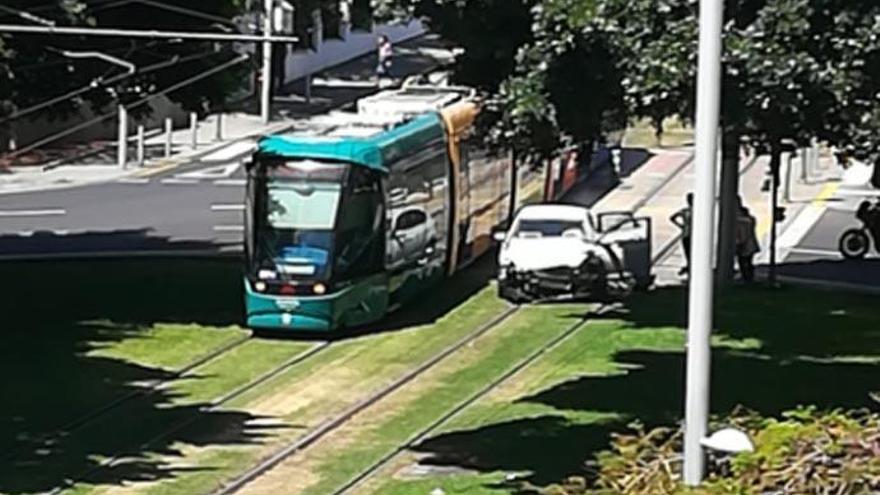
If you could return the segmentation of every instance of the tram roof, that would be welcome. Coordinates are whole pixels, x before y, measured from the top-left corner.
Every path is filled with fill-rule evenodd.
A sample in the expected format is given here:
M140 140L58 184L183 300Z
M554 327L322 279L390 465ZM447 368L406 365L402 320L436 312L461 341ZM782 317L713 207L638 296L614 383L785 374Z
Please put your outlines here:
M299 158L335 160L353 163L384 172L388 171L386 164L392 161L398 156L444 136L444 129L439 115L433 111L408 120L383 118L364 118L355 113L340 119L326 119L325 124L318 120L314 121L304 130L297 130L295 134L273 135L261 139L258 144L258 152L288 158Z

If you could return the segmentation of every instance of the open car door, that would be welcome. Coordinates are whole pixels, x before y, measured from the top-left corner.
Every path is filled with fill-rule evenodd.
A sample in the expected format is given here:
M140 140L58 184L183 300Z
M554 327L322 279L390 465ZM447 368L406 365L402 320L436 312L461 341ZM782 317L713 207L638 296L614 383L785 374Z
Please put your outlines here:
M635 279L636 288L643 289L648 287L654 281L651 272L651 252L652 226L650 217L636 217L630 212L605 212L597 215L597 228L600 235L598 241L602 244L608 246L618 257L622 264L622 268Z

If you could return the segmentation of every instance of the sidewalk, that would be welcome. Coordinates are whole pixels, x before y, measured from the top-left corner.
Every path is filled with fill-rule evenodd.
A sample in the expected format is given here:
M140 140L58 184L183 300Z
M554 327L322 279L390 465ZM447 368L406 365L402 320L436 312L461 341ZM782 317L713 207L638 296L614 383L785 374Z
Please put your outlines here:
M253 148L253 138L291 128L301 119L352 103L358 98L377 92L380 88L370 80L375 66L375 54L370 54L350 61L316 75L312 84L309 102L305 97L305 81L295 81L281 88L273 100L272 122L267 126L262 123L256 98L246 102L237 110L222 114L220 139L217 138L217 114L198 122L196 148L192 146L193 136L190 128L176 128L172 133L172 155L167 159L164 155L166 136L162 129L147 129L145 143L145 167L139 168L136 162L136 127L131 128L128 154L129 164L124 170L116 165L116 143L107 143L106 147L74 161L45 169L39 166L12 167L7 173L0 173L0 194L30 192L72 187L113 181L132 176L142 177L162 172L186 163L231 161L247 155ZM395 49L395 80L392 84L399 83L406 77L427 72L449 64L453 59L453 52L434 35L427 35L398 45Z
M659 285L678 285L687 281L677 273L685 262L680 240L680 230L670 222L670 217L685 205L685 195L693 189L695 168L690 150L652 150L646 161L626 174L619 184L595 203L592 208L595 213L610 211L633 211L638 216L648 216L652 222L652 249L655 262L654 271ZM768 257L771 222L769 191L762 190L767 177L768 156L742 158L740 164L740 195L757 220L757 229L762 251L756 262L761 263ZM779 205L786 208L786 221L778 225L778 239L782 240L786 231L805 208L815 205L817 197L824 205L830 185L838 180L837 168L826 159L822 159L819 169L810 171L809 180L803 182L797 177L791 177L789 195L791 200L786 202L784 184L779 187ZM800 162L796 159L793 163L793 172L799 171Z

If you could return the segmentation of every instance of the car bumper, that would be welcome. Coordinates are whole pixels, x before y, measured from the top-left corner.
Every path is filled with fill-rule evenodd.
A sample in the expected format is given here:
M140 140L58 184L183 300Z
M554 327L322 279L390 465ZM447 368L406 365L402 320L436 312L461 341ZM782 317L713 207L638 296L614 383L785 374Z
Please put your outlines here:
M563 267L544 270L518 271L508 271L499 281L503 293L514 294L523 299L551 299L588 297L602 291L605 286L605 276L599 273L591 272L585 272L572 268Z

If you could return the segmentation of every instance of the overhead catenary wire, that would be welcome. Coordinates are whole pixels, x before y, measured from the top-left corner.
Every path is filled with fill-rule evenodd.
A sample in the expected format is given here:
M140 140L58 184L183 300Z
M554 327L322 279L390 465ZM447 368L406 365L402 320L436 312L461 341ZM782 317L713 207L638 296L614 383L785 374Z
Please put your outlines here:
M131 38L166 38L188 40L197 40L223 42L259 42L282 43L295 43L299 41L299 37L289 36L272 36L237 34L229 34L206 32L165 31L155 30L123 29L74 27L40 26L29 26L10 24L0 24L0 33L23 34L38 34L88 36L97 36Z
M249 59L251 55L241 55L220 65L212 68L207 71L173 85L159 92L152 94L126 106L126 110L138 107L158 97L170 93L195 82L242 63ZM6 158L12 158L31 151L35 149L86 128L101 122L118 114L115 112L109 112L86 121L53 135L39 140L8 155Z

